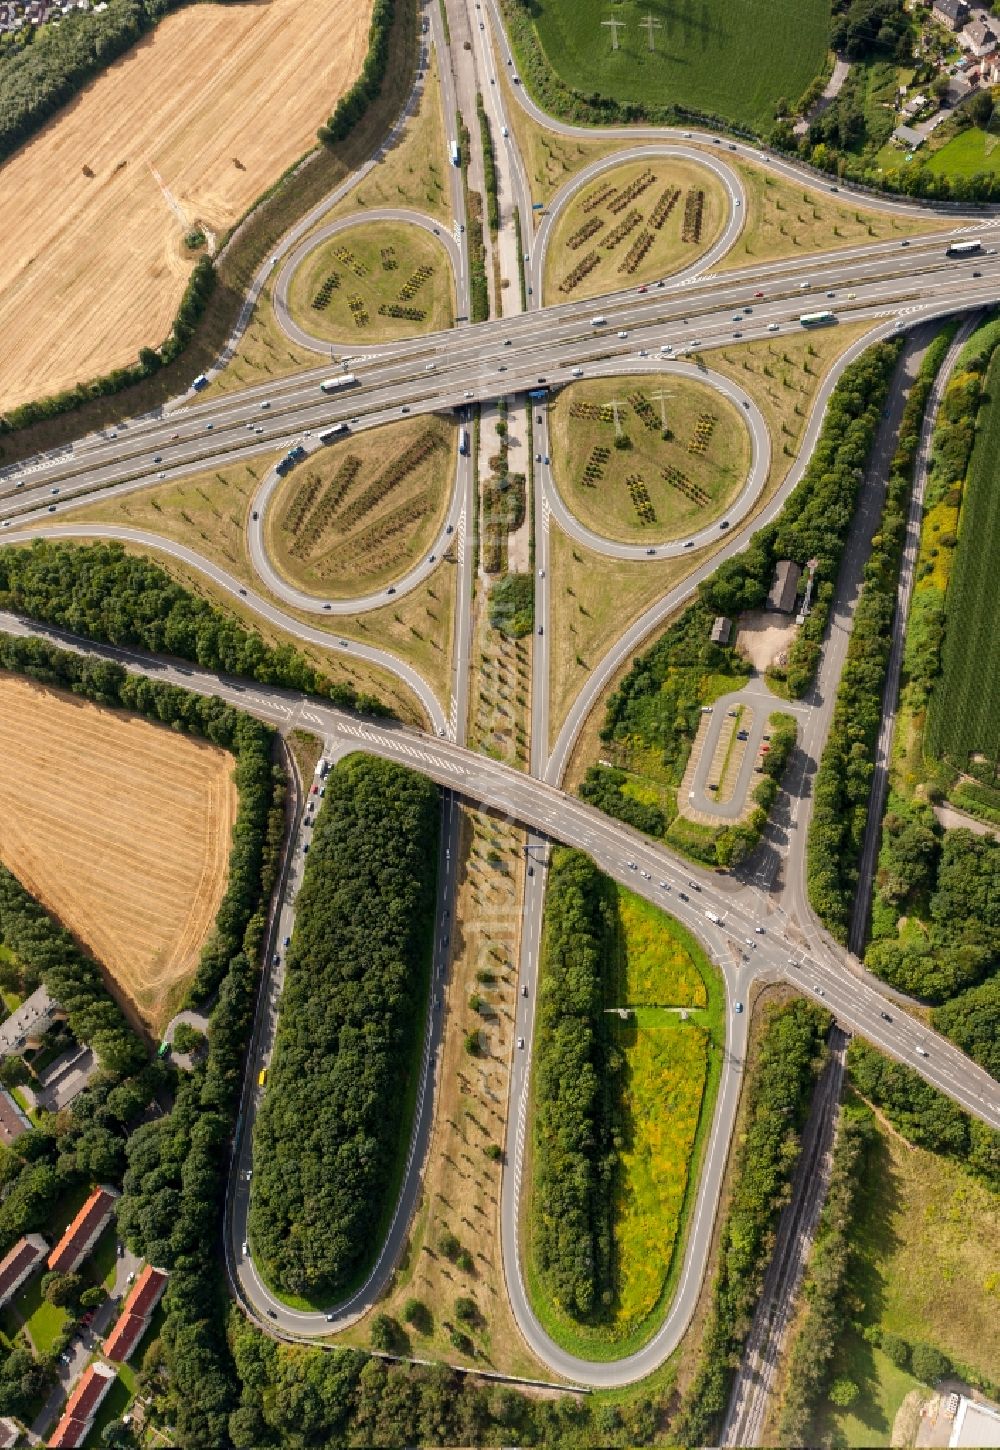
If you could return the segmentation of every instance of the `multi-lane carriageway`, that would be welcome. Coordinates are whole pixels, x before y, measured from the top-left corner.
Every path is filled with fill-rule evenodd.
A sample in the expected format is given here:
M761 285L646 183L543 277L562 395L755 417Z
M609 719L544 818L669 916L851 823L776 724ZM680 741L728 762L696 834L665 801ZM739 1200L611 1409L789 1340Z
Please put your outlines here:
M289 379L232 392L89 436L56 456L9 466L0 473L0 516L5 524L60 513L82 495L130 483L136 486L281 449L340 420L353 427L374 427L402 414L455 408L503 393L570 382L573 368L672 349L671 356L683 358L740 337L744 341L799 330L798 317L806 310L833 309L841 323L898 319L900 324L994 301L1000 282L1000 254L990 245L976 258L958 261L945 257L947 235L938 234L908 243L880 243L814 258L672 282L585 303L573 303L390 346L348 360L359 385L339 394L325 395L319 385L331 372L331 362ZM974 229L986 239L999 222L990 221ZM737 323L732 314L752 310Z

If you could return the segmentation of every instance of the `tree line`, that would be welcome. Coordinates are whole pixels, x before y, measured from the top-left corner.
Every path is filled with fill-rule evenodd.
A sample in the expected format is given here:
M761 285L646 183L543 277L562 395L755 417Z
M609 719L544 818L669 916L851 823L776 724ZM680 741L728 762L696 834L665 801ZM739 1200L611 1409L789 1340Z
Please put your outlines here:
M693 1445L717 1444L716 1432L727 1405L732 1379L761 1289L778 1219L798 1157L800 1132L806 1117L830 1019L829 1014L801 998L780 1006L765 1007L757 1054L744 1089L746 1104L744 1133L736 1138L734 1190L721 1232L717 1272L711 1289L711 1305L694 1378L671 1430L678 1443Z
M118 542L85 546L36 539L29 548L0 548L0 609L15 611L97 641L138 648L187 660L205 668L324 696L338 707L384 716L392 713L377 697L355 690L350 683L332 682L291 645L268 646L259 634L242 626L219 608L191 593L149 558L128 554Z
M859 483L874 437L900 344L878 342L845 370L830 398L820 436L803 475L775 521L757 532L742 552L721 563L699 587L699 596L634 664L609 699L601 731L602 741L635 741L656 754L672 781L679 784L700 719L702 680L712 674L746 677L751 666L732 649L710 641L711 624L716 615L732 617L765 604L778 559L791 559L801 565L816 559L812 609L789 651L787 666L769 671L771 682L794 697L803 695L814 677L844 546L853 516ZM662 836L668 823L658 804L635 800L625 792L626 772L595 764L588 769L580 795L607 812L650 834Z
M814 808L807 841L807 881L811 906L837 940L846 942L853 904L859 882L859 859L868 823L875 754L882 717L882 701L892 639L892 630L909 501L923 417L930 392L955 330L954 323L940 333L927 352L906 402L895 453L890 467L880 524L873 540L838 688L832 721L816 778Z
M385 78L389 55L389 43L395 12L395 0L374 0L369 30L367 53L357 80L339 99L332 114L318 132L318 138L326 146L344 140L363 117L370 105L378 96Z
M327 779L326 797L315 826L286 961L285 986L266 1093L255 1120L250 1235L256 1260L267 1280L296 1295L334 1296L373 1252L401 1149L405 1153L407 1094L419 1070L422 1006L428 987L440 809L438 789L424 777L389 762L358 756L336 768Z
M285 778L275 766L256 900L238 949L228 962L209 1021L207 1056L179 1080L171 1112L142 1124L130 1137L117 1225L133 1250L172 1273L164 1301L163 1351L166 1380L165 1417L177 1442L187 1450L209 1450L229 1443L227 1425L240 1393L227 1337L221 1239L230 1142L239 1102L246 1044L252 1029L256 989L269 903L277 881L285 812Z
M874 1122L868 1108L842 1104L839 1115L828 1189L799 1297L805 1309L794 1323L791 1341L785 1352L785 1388L780 1407L778 1432L784 1444L799 1445L818 1443L811 1433L813 1413L827 1396L831 1364L843 1322L849 1318L851 1236L867 1150L874 1134Z
M582 1322L596 1319L611 1295L612 1185L615 1156L610 1137L605 1088L609 1068L609 1046L602 1025L604 961L611 947L612 907L607 880L582 851L554 850L546 895L543 947L536 1034L531 1219L531 1244L542 1279L558 1306Z

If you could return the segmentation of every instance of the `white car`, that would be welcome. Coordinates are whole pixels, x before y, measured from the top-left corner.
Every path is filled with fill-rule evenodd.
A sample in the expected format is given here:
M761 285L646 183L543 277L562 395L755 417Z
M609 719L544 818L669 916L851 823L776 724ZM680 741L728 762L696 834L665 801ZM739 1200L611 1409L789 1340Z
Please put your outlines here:
M627 339L628 335L629 335L627 330L623 329L618 331L617 336L621 339Z
M734 1011L736 1014L740 1014L744 1011L744 1007L742 1001L736 1001L734 1005Z
M464 395L463 395L465 399L470 399L474 397L474 393L473 390L465 390Z
M760 935L764 934L765 930L763 926L757 925L755 928L755 933Z
M628 869L635 871L637 868L635 861L628 861L627 864Z
M773 322L767 325L767 330L770 332L777 332L779 329L779 323Z
M517 1048L523 1050L525 1042L523 1037L518 1037L517 1042Z
M502 125L501 129L501 133L504 138L506 138L510 135L506 125Z

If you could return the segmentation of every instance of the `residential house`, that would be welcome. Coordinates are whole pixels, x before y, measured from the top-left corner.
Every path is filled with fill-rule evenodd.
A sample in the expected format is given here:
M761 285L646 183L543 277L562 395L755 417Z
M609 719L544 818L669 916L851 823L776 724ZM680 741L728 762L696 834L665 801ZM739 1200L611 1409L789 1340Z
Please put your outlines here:
M931 9L932 16L947 29L953 32L958 32L967 23L970 14L969 7L965 0L934 0Z
M167 1285L168 1274L164 1271L146 1264L125 1301L119 1318L104 1344L104 1353L110 1361L126 1362L146 1332L152 1315Z
M37 1047L48 1030L56 1019L64 1015L45 987L41 986L34 992L0 1025L0 1057L22 1054L26 1049Z
M115 1203L120 1194L114 1187L98 1186L93 1191L48 1258L48 1269L64 1274L74 1272L89 1254L103 1231L115 1213Z
M14 1296L22 1285L40 1264L48 1252L48 1244L42 1236L36 1233L32 1233L21 1238L0 1262L0 1307L6 1305Z
M68 1398L64 1412L48 1442L52 1450L74 1450L83 1445L99 1408L118 1375L117 1369L99 1360L89 1366Z
M31 1127L30 1120L7 1089L0 1088L0 1143L8 1147Z
M964 29L959 37L960 42L975 58L981 58L996 51L1000 41L995 31L986 20L978 17Z

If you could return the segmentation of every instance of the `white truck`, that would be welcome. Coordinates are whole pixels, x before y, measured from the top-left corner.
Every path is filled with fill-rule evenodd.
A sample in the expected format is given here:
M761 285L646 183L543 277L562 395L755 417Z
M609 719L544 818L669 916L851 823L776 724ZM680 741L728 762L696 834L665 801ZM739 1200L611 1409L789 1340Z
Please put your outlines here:
M346 387L357 385L357 377L352 373L347 373L342 375L326 379L321 384L321 390L325 393L334 393Z

